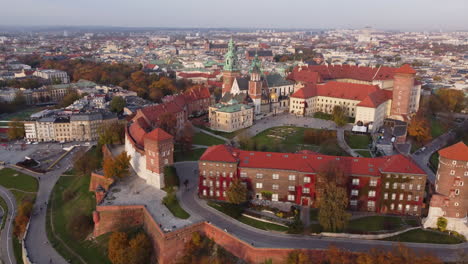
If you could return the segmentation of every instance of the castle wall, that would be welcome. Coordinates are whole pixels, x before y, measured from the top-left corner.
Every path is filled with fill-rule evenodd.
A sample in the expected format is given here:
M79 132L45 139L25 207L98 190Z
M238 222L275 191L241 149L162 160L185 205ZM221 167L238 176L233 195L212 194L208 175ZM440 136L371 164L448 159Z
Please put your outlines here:
M258 248L241 240L211 224L204 222L193 224L184 228L167 233L163 232L160 228L159 225L143 205L136 205L132 206L97 206L94 218L95 223L94 234L96 237L109 232L113 232L132 227L142 226L150 237L152 241L156 256L159 264L169 264L174 263L184 255L184 250L187 242L190 241L193 232L198 232L208 237L237 257L245 260L250 263L259 263L264 261L270 259L275 263L281 263L293 249L271 248ZM316 256L321 255L321 250L303 250L306 254Z

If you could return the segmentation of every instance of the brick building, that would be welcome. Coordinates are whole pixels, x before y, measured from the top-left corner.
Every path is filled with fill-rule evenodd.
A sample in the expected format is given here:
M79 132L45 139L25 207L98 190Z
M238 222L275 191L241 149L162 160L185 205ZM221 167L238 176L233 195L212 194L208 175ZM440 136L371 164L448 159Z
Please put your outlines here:
M165 98L162 104L148 106L138 110L133 118L126 126L125 149L131 157L130 164L140 178L145 179L147 183L158 188L164 188L164 166L173 164L173 150L174 152L173 140L176 135L171 135L159 128L161 120L161 116L168 113L174 115L176 122L175 133L181 131L187 122L189 115L195 112L207 112L211 102L211 97L208 88L201 86L196 86L182 94Z
M424 227L436 227L438 217L445 217L448 221L447 229L456 231L468 236L468 219L467 215L468 207L468 186L463 183L468 180L468 148L462 141L446 148L439 150L439 164L436 177L435 187L436 193L432 197L428 216L425 220Z
M281 153L250 151L241 150L225 145L219 145L208 148L199 160L199 195L211 199L226 200L226 191L233 180L239 178L248 187L254 199L266 199L263 194L270 193L272 201L286 201L308 206L316 207L320 192L317 187L319 178L316 176L328 168L338 168L345 176L345 186L349 194L349 209L355 210L397 214L420 215L423 202L424 191L427 175L414 163L407 157L400 155L388 156L376 158L362 158L329 156L306 151L298 153Z

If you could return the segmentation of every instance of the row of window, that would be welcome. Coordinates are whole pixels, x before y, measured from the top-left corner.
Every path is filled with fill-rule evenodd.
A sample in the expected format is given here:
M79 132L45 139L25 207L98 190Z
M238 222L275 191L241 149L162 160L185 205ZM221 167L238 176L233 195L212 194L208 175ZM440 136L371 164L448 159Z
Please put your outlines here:
M405 183L401 183L400 186L401 189L404 190L405 190L407 185ZM394 189L398 189L398 183L393 183L392 188ZM385 184L385 188L388 189L390 188L390 182L386 182ZM408 184L408 190L413 190L413 184ZM417 185L416 186L416 190L420 191L421 189L421 185L419 184Z
M218 167L221 165L218 163L217 162L215 166ZM213 166L213 163L209 163L208 165L211 166ZM222 167L226 167L226 163L225 165L223 162ZM233 165L231 164L229 164L229 167L233 167ZM202 163L202 165L207 165L206 163Z
M219 171L213 172L214 171L209 171L209 176L214 176L215 174L218 178L221 174L224 177L226 177L228 174L225 172L220 173ZM207 175L207 172L204 170L203 169L202 175L205 176ZM233 172L230 172L228 177L233 178Z
M377 182L378 183L377 179L371 179L369 182L369 186L373 187L377 186ZM360 179L358 178L353 178L352 181L352 185L359 185L360 181Z
M450 175L455 175L455 170L451 170L450 173ZM464 176L468 176L468 171L465 171L464 174ZM456 166L456 162L457 161L452 161L455 162L454 166L455 164Z
M351 196L358 196L359 194L359 190L353 189L351 191ZM376 195L376 191L372 190L368 192L368 197L375 197Z
M396 193L392 193L391 196L391 200L396 200ZM411 194L408 194L407 197L407 201L411 201L413 198ZM384 193L384 200L388 200L389 196L389 194L388 193ZM399 195L399 200L404 200L404 195L405 194L401 193ZM414 196L414 201L419 202L419 198L420 199L419 195L415 195L417 196Z

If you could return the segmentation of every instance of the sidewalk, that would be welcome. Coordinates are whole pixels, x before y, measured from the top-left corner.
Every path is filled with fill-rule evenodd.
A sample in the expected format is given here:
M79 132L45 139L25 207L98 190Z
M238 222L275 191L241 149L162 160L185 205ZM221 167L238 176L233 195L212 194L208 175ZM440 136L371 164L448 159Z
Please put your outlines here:
M338 130L337 128L337 139L339 146L343 149L349 154L354 157L358 157L360 156L357 152L350 148L348 144L346 143L344 135L344 130L343 128L339 128Z

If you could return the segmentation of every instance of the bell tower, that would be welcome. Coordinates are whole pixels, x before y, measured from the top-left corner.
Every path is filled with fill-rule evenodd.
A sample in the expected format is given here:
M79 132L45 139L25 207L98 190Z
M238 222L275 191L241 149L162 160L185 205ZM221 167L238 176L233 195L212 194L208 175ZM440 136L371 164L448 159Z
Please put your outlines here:
M236 48L232 38L230 39L228 46L228 51L225 55L225 61L223 71L223 82L222 95L224 96L225 93L230 92L234 81L240 74L239 65Z
M411 96L412 91L415 84L415 77L416 71L412 67L406 64L396 70L394 77L393 93L393 97L391 107L391 116L396 117L400 116L401 117L406 116L410 114Z
M254 104L255 108L255 114L259 114L261 111L261 102L262 90L261 69L261 63L259 59L257 53L252 61L252 64L250 70L250 74L249 89L248 93Z

